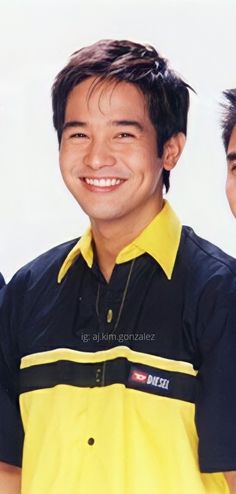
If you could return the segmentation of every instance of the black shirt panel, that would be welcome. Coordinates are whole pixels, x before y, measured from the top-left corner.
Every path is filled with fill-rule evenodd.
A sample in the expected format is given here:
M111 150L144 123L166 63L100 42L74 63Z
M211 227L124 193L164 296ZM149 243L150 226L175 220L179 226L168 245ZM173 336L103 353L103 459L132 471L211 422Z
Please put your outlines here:
M99 282L93 271L88 268L81 256L69 271L61 284L57 286L55 275L47 281L42 277L40 284L27 291L24 301L24 323L18 331L18 344L21 357L30 353L34 353L60 347L66 347L84 351L93 351L104 350L122 344L126 344L134 350L161 356L167 358L193 362L192 352L185 342L183 322L184 301L185 297L184 290L176 275L171 281L167 279L161 268L147 253L137 258L117 329L113 332L122 300L123 293L130 268L130 262L115 267L110 283L101 285L101 298L98 305L99 318L96 311L96 305ZM114 312L113 322L109 324L106 319L107 311L111 308ZM110 338L109 333L114 333L114 337ZM57 293L55 297L55 287Z

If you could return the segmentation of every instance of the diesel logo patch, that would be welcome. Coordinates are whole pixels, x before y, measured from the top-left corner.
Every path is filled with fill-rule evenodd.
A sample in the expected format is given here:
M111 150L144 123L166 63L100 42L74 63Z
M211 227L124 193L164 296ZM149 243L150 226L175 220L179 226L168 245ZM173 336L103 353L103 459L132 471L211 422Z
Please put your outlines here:
M133 369L135 370L131 370L131 373L129 379L130 381L134 381L142 383L146 383L148 378L148 374L139 370Z
M133 382L147 386L150 386L160 388L167 390L169 389L169 386L170 380L162 377L156 373L152 373L152 374L144 372L145 371L135 368L131 368L130 374L129 377L129 382Z

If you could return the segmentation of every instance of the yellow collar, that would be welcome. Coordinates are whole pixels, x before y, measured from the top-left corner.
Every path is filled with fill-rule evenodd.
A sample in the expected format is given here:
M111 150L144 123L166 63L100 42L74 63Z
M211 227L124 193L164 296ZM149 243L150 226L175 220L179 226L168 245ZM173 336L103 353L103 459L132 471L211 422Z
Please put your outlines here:
M163 269L168 279L171 279L175 261L179 245L182 227L175 213L167 201L164 201L164 205L161 211L141 233L138 237L120 251L116 259L116 264L121 264L141 255L147 253L153 257ZM92 232L89 228L69 253L60 269L58 276L58 283L60 283L76 259L81 254L91 269L93 263Z

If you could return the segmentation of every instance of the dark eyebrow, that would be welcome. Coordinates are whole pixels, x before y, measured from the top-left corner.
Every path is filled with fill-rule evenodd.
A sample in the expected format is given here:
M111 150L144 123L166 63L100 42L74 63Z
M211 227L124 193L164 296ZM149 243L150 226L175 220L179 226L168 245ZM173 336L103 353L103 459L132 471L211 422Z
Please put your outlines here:
M235 151L228 153L227 156L227 161L232 161L236 160L236 151L234 152Z
M112 121L112 125L116 126L120 126L135 127L139 130L142 131L144 130L143 126L140 123L140 122L133 120L114 120L116 121Z
M63 131L68 128L81 127L83 128L87 126L86 122L78 121L67 121L69 122L65 122L63 126Z
M138 130L143 131L144 129L140 122L133 120L116 120L111 122L113 126L119 126L136 127ZM78 121L76 120L74 121L69 121L64 123L63 127L63 131L67 129L68 128L82 127L83 128L87 127L87 123L82 121Z

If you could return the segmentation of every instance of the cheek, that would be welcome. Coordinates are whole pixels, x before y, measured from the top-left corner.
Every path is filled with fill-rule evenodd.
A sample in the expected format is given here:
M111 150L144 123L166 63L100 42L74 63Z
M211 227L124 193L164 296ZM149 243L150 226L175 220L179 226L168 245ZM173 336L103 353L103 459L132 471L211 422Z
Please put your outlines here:
M66 146L62 146L60 150L59 157L59 162L62 173L66 173L70 171L75 165L78 161L78 153L75 152L75 150L68 149Z
M65 144L64 146L62 142L60 147L59 154L59 162L61 170L64 168L65 164L67 161L67 154Z
M65 161L61 155L59 157L59 161L60 171L63 178L65 180L66 175L67 177L67 171L68 173L67 167L65 165Z
M70 181L72 173L72 166L71 161L64 150L61 150L59 156L59 161L60 171L64 181L67 184L67 186Z

